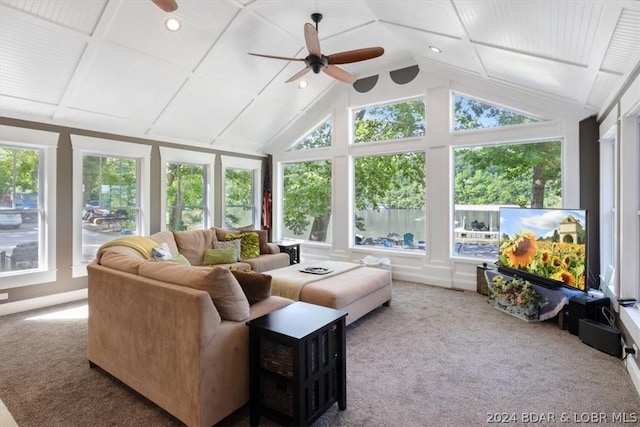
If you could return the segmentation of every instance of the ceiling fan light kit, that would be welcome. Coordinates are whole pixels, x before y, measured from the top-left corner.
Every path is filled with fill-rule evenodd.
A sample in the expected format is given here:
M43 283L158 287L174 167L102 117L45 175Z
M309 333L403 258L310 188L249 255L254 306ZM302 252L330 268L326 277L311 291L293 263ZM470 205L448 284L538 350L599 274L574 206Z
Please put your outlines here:
M316 74L322 72L340 81L350 84L354 83L356 79L354 75L337 65L363 61L375 58L383 55L384 51L383 47L377 47L365 48L341 52L329 55L323 55L321 52L318 34L318 23L322 20L323 15L319 13L312 13L311 18L315 26L307 22L304 27L304 33L306 46L309 53L305 58L293 58L254 53L249 53L250 55L282 60L293 61L300 61L305 63L305 67L286 81L287 83L298 79L312 70Z

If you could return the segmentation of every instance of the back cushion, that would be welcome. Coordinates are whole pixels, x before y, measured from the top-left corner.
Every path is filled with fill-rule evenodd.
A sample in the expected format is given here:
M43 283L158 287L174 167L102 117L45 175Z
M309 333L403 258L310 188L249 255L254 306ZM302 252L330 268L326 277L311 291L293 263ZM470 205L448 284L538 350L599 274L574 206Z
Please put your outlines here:
M149 261L140 264L138 274L143 277L206 291L210 294L214 304L222 319L233 321L243 321L249 317L249 303L239 283L228 268L216 267L212 268L187 266L169 262L160 263Z
M165 231L159 232L148 237L153 240L159 244L166 243L170 251L172 256L177 256L179 252L174 236L172 231Z
M217 241L217 239L215 231L210 229L203 229L201 230L195 230L180 232L173 231L173 233L177 247L180 253L185 256L192 266L201 266L205 250L212 248L213 241Z

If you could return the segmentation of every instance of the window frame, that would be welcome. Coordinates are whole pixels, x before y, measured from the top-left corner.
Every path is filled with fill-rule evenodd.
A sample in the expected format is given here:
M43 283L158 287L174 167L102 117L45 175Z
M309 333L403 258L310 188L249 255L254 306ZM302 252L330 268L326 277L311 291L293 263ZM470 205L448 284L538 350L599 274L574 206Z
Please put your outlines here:
M571 136L577 136L577 128L575 135L563 130L561 122L543 121L525 124L492 128L477 129L460 132L452 132L451 144L449 144L450 172L450 202L449 247L450 259L455 262L465 262L476 263L486 261L494 262L496 258L468 257L455 254L455 187L454 183L455 173L455 159L454 150L461 148L469 148L481 146L491 146L517 144L526 144L557 140L561 142L561 180L562 208L579 207L579 183L577 179L573 182L569 182L568 176L578 176L573 172L579 169L577 156L570 156L571 151L578 141ZM453 104L452 105L451 113L453 116Z
M164 147L160 147L161 175L161 198L160 202L161 218L161 231L167 231L166 223L167 207L166 199L167 185L166 181L167 163L176 163L200 166L203 166L205 171L205 184L206 188L203 195L205 202L205 208L207 212L204 216L204 228L210 228L213 224L214 192L214 181L216 154Z
M252 172L253 184L252 192L253 200L253 205L251 218L255 228L261 229L261 205L263 188L262 187L262 160L243 158L225 155L221 155L221 170L222 188L221 192L222 196L221 200L223 204L221 215L221 225L226 224L226 169L235 169L248 170Z
M70 134L73 151L73 177L72 200L73 223L72 240L72 278L87 276L86 264L82 262L82 217L77 213L82 212L83 156L102 156L137 159L137 191L139 207L138 219L139 235L145 236L150 234L150 168L151 146L108 139Z
M56 253L56 236L57 188L56 184L57 168L57 149L59 133L0 125L0 143L11 147L29 149L36 149L40 151L39 164L39 183L38 200L40 212L39 217L39 242L44 243L39 245L39 261L38 268L21 271L14 271L3 273L0 283L1 290L44 283L55 282L57 276Z

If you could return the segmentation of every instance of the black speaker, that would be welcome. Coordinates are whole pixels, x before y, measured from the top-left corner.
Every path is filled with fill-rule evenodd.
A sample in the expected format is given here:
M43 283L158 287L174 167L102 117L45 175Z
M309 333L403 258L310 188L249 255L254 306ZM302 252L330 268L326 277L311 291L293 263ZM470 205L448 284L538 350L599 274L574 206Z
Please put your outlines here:
M583 343L616 357L622 357L621 333L618 329L603 323L588 319L579 319L579 336Z
M577 336L579 332L579 323L580 319L588 319L600 322L607 322L605 315L601 312L603 307L610 308L610 298L592 297L587 294L583 295L575 296L570 297L568 307L568 328L569 332Z

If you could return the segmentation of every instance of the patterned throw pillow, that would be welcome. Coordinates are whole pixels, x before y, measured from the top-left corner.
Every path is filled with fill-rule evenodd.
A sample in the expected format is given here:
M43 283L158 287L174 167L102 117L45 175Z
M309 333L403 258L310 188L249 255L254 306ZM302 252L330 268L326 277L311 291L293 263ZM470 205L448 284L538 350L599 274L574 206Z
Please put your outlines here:
M236 261L240 261L241 257L241 240L239 239L235 239L233 240L220 242L222 241L214 241L213 244L213 249L226 249L230 247L233 247L236 251Z
M167 261L171 259L171 253L167 243L162 243L160 246L153 248L151 254L153 259L157 261Z
M206 249L203 257L202 264L206 266L222 264L232 264L236 262L236 250L233 246L225 249Z
M258 233L252 232L247 233L233 234L230 233L225 236L225 240L229 241L237 239L240 239L241 243L241 259L245 259L258 258L260 255L260 245Z

